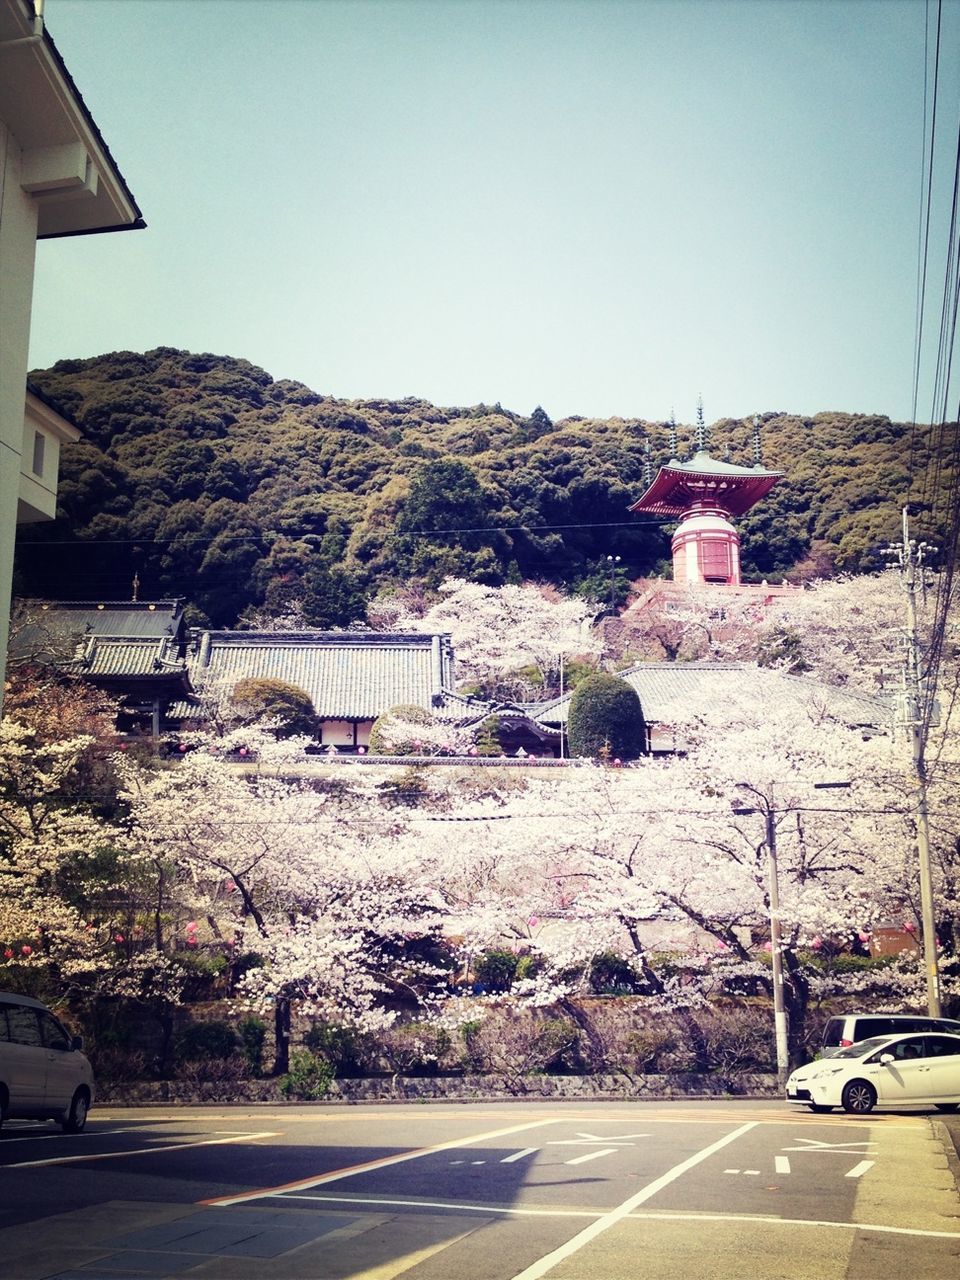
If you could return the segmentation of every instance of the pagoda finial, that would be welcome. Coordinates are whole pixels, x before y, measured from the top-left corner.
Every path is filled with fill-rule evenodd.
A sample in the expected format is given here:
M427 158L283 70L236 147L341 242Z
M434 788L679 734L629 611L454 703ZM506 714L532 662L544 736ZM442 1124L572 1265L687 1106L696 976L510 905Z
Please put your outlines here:
M761 421L759 415L755 415L753 419L753 458L754 464L758 467L762 466L761 438L760 437L760 425Z
M678 457L677 427L675 413L672 407L671 414L669 423L670 429L669 443L670 457L674 459Z
M697 452L705 452L707 443L707 435L704 417L704 411L702 398L702 394L698 399L697 416L696 441Z
M651 449L649 438L645 438L643 444L643 453L642 476L645 489L649 488L652 483L653 476L652 472Z

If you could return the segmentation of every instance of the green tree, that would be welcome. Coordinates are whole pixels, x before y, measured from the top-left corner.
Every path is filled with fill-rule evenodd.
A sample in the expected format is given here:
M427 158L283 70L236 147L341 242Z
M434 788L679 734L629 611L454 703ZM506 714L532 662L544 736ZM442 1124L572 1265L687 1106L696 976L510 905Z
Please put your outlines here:
M296 685L279 679L265 678L246 678L237 682L232 693L233 706L244 722L252 724L267 721L278 721L277 736L314 735L317 725L317 716L310 696Z
M595 758L603 756L624 760L637 758L645 751L646 729L639 697L634 689L625 681L610 675L599 673L588 677L578 685L571 698L567 729L570 756Z

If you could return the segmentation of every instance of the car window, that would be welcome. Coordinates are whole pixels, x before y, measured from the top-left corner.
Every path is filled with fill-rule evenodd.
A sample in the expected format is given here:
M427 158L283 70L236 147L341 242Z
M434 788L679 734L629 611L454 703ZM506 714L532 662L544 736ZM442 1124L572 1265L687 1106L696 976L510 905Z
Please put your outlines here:
M926 1047L926 1055L931 1057L956 1056L960 1055L960 1037L937 1035L929 1035L925 1037Z
M843 1019L839 1018L831 1018L827 1023L823 1035L822 1044L826 1047L837 1046L841 1043L843 1026Z
M892 1034L898 1030L907 1031L912 1029L909 1024L898 1027L891 1018L887 1017L857 1018L855 1037L859 1040Z
M69 1035L54 1017L45 1010L38 1013L40 1025L42 1040L45 1047L65 1050L70 1048L71 1041Z
M34 1009L24 1006L12 1005L7 1007L7 1014L10 1031L10 1040L20 1044L40 1046L42 1044L39 1023Z
M874 1054L869 1059L870 1063L877 1062L884 1056L889 1054L896 1060L902 1062L919 1059L926 1056L924 1037L916 1036L906 1039L886 1043Z
M831 1055L830 1061L845 1059L858 1059L886 1045L889 1040L889 1036L880 1036L857 1042L856 1044L846 1047Z

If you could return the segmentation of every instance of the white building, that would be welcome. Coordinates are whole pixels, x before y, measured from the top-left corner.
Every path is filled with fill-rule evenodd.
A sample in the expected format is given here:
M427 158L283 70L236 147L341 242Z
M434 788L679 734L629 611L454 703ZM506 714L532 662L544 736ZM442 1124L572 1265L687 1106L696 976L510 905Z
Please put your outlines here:
M36 240L144 227L138 207L43 23L43 0L0 0L0 700L3 690L16 526L21 522L52 518L55 513L57 462L61 442L78 438L77 429L26 388Z

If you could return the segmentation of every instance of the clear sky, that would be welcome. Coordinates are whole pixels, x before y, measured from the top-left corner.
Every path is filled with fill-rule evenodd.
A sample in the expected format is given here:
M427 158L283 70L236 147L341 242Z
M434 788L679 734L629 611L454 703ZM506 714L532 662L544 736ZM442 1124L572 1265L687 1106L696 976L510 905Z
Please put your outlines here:
M418 396L446 406L497 402L524 414L540 403L554 419L571 414L693 421L701 393L707 421L769 410L874 412L911 417L923 136L925 0L46 0L47 26L149 223L145 231L42 242L38 247L31 364L162 345L243 357L272 373L345 398ZM940 118L947 144L935 177L932 279L942 278L960 90L960 2L945 0ZM922 378L918 417L931 416Z

